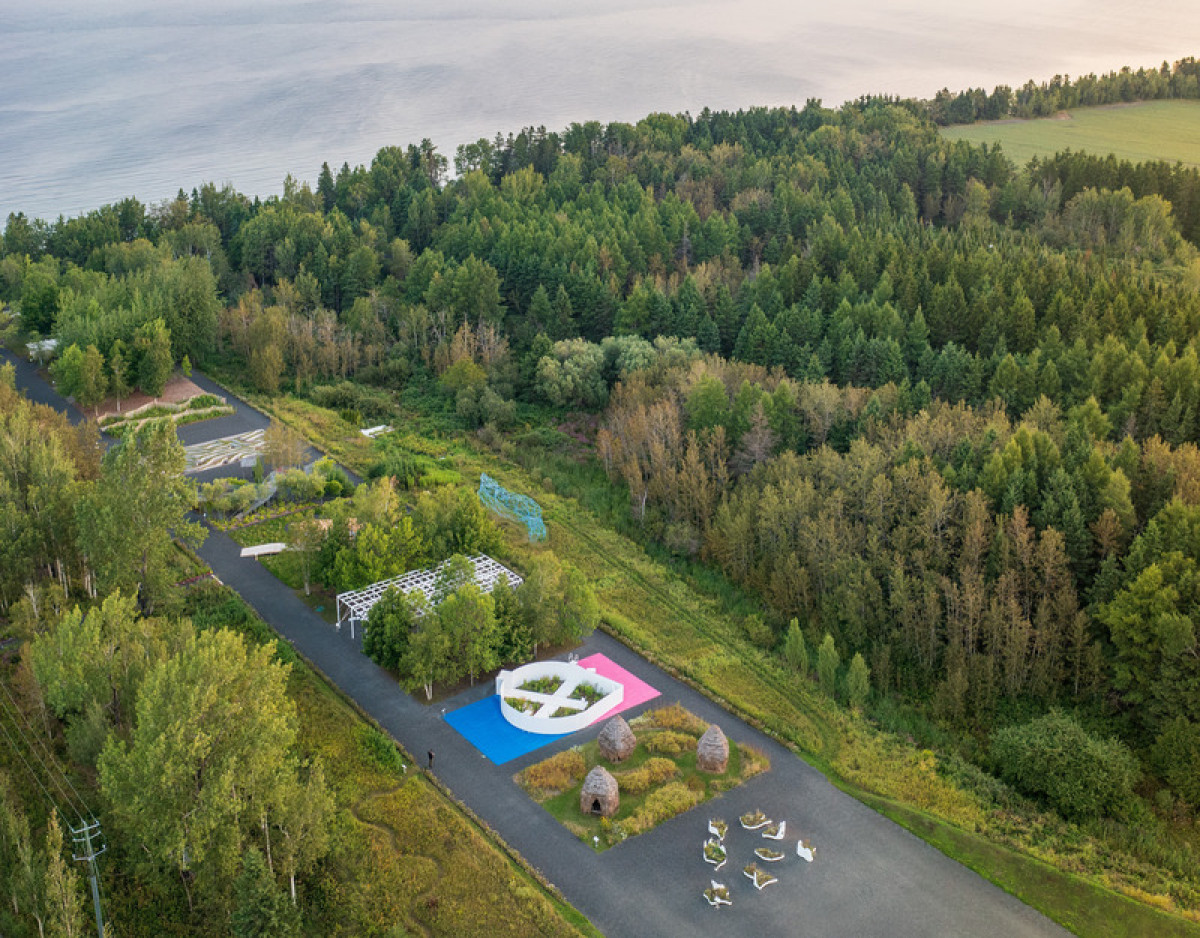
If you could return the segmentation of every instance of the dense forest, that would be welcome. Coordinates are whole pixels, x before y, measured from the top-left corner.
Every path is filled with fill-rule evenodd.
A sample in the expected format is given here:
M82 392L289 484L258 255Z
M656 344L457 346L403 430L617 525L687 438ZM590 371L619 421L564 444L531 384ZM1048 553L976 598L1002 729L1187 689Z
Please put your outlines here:
M288 178L283 195L260 201L209 183L149 209L133 199L53 224L10 215L0 251L0 293L26 336L55 336L63 350L51 373L84 406L138 387L155 396L176 362L220 367L263 394L294 393L357 424L416 407L498 449L514 434L581 426L600 481L628 495L630 531L674 557L715 569L762 604L748 638L838 699L876 713L908 711L927 741L956 750L982 774L1075 823L1175 826L1177 853L1144 858L1171 871L1173 901L1196 910L1194 820L1200 805L1200 234L1200 172L1070 153L1016 167L999 150L942 140L935 124L1142 98L1199 96L1196 61L1168 67L912 102L870 97L843 106L651 115L636 124L574 124L560 133L537 128L457 148L454 177L432 143L381 149L369 166L321 167L315 188ZM0 390L0 606L31 635L134 634L168 664L182 647L245 667L249 692L266 694L273 672L238 643L187 635L177 618L159 616L167 535L192 536L173 489L178 453L148 430L102 458L94 438ZM145 719L132 724L128 685L116 681L46 706L66 726L71 753L116 791L147 792ZM284 828L298 790L323 784L320 775L281 751L283 770L255 781L241 835L227 849L215 903L231 905L232 857L264 829ZM135 487L147 501L146 533L124 526L113 506ZM404 480L403 456L382 454L379 474ZM53 666L32 639L32 671ZM408 624L413 613L400 606L380 612ZM405 647L373 650L394 665Z

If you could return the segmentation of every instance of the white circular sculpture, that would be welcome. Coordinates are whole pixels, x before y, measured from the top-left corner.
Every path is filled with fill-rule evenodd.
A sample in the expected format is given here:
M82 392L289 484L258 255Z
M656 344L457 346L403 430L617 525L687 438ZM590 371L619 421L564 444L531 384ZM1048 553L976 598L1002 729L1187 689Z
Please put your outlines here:
M609 712L623 701L623 684L576 664L557 661L528 663L512 671L503 670L496 676L496 689L502 714L509 723L525 731L541 734L565 734L582 729ZM545 681L550 683L558 683L551 692L523 688L531 682ZM589 698L581 689L582 685L589 685L594 689Z

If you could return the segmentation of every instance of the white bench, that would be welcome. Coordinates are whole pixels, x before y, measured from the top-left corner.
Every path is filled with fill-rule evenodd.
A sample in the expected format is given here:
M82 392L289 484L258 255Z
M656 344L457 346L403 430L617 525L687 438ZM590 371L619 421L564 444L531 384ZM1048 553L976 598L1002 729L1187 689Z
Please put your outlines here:
M287 544L280 542L275 542L242 548L240 555L243 558L255 558L277 554L287 549Z

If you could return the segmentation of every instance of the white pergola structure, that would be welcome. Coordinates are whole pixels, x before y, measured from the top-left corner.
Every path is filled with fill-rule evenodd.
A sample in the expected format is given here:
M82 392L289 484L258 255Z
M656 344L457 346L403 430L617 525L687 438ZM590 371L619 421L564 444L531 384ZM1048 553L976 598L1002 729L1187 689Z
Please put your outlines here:
M359 590L337 594L337 626L339 630L343 621L349 621L353 639L356 622L365 621L370 610L391 587L405 593L418 590L432 603L435 583L441 570L445 565L445 561L434 568L415 571L393 578L372 584ZM507 576L509 588L515 588L523 582L523 578L485 554L469 557L474 569L473 581L485 594L492 591L501 575Z

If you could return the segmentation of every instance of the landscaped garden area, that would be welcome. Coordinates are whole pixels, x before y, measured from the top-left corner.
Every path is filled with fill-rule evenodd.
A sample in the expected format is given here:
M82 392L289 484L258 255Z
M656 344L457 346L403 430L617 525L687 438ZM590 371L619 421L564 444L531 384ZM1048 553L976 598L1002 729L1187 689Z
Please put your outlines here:
M748 846L736 851L736 862L740 862L746 855L754 858L742 866L742 872L758 892L779 881L778 867L769 869L762 864L780 864L787 856L787 851L767 844L757 843L752 847ZM758 808L741 816L738 823L744 832L739 838L780 841L784 838L787 828L786 820L774 821ZM707 829L708 836L703 845L703 860L713 867L712 874L721 870L729 860L730 845L725 842L730 829L724 819L710 818ZM703 891L704 898L714 909L733 905L730 886L712 879L709 887ZM796 842L796 857L811 863L815 856L815 849L800 837Z
M678 704L645 712L629 723L637 742L628 757L618 761L604 758L597 740L561 752L518 773L515 780L544 808L577 836L602 850L656 827L660 823L737 786L770 767L765 755L753 747L729 742L727 763L720 772L706 772L697 767L697 745L710 725ZM606 769L616 781L620 803L609 817L581 810L580 795L584 780L597 765Z
M121 436L131 428L139 426L147 420L163 417L169 417L177 426L235 413L235 409L219 396L208 393L202 393L178 402L156 401L122 413L108 413L99 419L100 427L111 436Z

